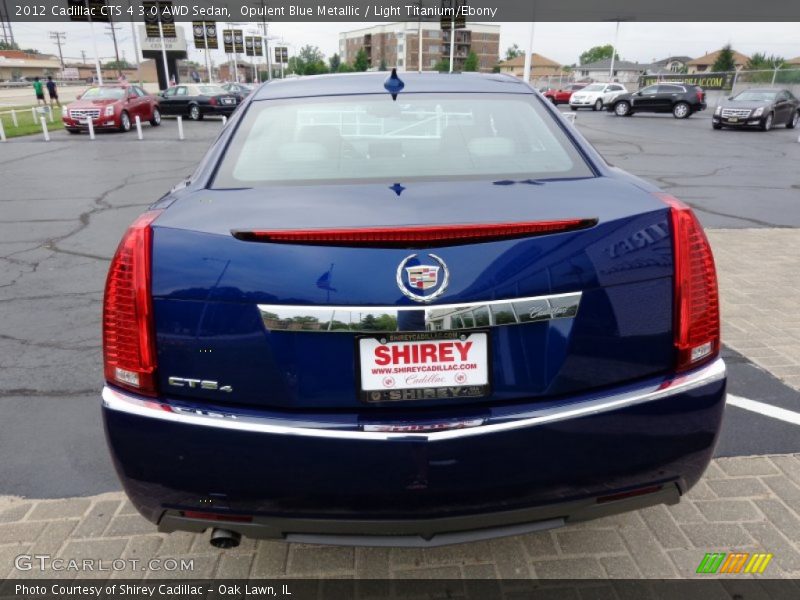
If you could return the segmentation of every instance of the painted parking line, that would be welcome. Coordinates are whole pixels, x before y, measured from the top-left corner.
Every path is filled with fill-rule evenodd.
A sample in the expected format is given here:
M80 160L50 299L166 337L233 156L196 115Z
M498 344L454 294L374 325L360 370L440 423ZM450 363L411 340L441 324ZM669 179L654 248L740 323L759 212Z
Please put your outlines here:
M729 394L727 396L727 404L750 411L758 413L769 417L800 426L800 413L792 411L772 405Z

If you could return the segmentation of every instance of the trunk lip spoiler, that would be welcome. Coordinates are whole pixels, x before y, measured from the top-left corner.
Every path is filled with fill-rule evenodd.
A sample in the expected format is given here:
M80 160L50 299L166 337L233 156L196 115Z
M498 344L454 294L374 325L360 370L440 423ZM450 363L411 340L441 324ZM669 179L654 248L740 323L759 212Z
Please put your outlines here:
M317 246L398 249L423 249L502 241L572 232L588 229L598 225L599 217L572 217L573 218L540 221L438 224L434 225L413 225L365 227L335 227L292 229L233 229L229 232L237 240L248 242Z
M300 333L331 333L370 334L391 333L407 330L396 328L392 330L359 328L359 324L369 315L377 318L387 316L394 318L396 324L401 313L419 314L424 311L426 327L430 321L449 319L452 324L454 315L464 324L464 314L473 313L473 326L447 326L435 331L468 331L577 317L582 296L581 291L575 292L500 300L424 305L380 306L257 304L263 322L268 331L288 331ZM298 329L297 322L291 320L292 316L315 317L320 328ZM474 314L485 310L488 315L488 325L477 325ZM500 314L508 315L515 322L497 323L495 317ZM333 329L334 320L348 325L348 329ZM328 328L321 328L327 322ZM414 331L433 331L426 329ZM304 326L309 324L299 323Z
M723 358L716 359L690 372L671 375L658 381L652 381L623 392L601 392L582 401L543 409L522 417L470 427L423 433L400 433L367 431L356 429L297 427L279 424L275 418L255 417L217 410L211 412L198 409L176 409L173 405L138 396L107 386L102 389L102 404L105 409L184 425L208 427L254 433L361 441L406 441L437 442L489 434L494 434L605 413L678 395L724 380L726 376L726 367Z

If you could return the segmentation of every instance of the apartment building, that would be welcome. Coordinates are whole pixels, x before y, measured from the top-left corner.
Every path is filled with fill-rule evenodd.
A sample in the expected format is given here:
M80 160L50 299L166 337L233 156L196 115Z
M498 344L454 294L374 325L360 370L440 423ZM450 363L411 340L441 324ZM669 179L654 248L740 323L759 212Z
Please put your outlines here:
M363 48L367 54L370 67L378 68L383 61L388 68L395 67L402 71L419 69L419 22L401 22L386 24L340 33L340 43L339 52L343 61L352 64L359 49ZM480 72L490 72L498 62L499 50L500 26L474 23L468 23L466 28L455 30L454 69L461 70L466 59L470 52L475 52L478 58ZM432 70L441 59L449 60L451 32L441 30L438 22L422 22L422 70Z

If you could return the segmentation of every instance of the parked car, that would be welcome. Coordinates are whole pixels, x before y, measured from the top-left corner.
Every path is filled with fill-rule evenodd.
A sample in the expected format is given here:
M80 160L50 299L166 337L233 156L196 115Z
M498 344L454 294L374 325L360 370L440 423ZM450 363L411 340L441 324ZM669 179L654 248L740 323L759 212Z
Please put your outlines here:
M789 90L774 88L757 88L743 91L722 101L716 108L712 120L712 128L719 129L726 127L759 127L764 131L770 130L773 126L782 124L791 129L796 127L800 118L800 102Z
M254 89L252 86L250 86L238 83L227 83L220 86L226 91L235 95L236 95L240 102L244 100Z
M244 536L326 543L436 545L519 533L676 501L698 481L712 457L724 410L726 375L720 352L719 304L714 259L702 228L689 207L644 181L611 166L525 82L488 74L403 74L403 80L377 72L281 80L259 88L238 114L237 126L223 129L194 175L151 206L126 232L110 265L104 296L103 331L104 364L103 419L114 466L133 505L162 532L211 530L212 545L232 548Z
M568 103L573 93L586 87L587 83L574 83L576 84L571 84L561 89L554 89L544 92L544 96L548 98L555 105Z
M612 101L620 95L627 92L626 88L618 83L593 83L573 93L569 100L570 107L574 112L580 108L591 108L595 111L599 111L603 109L606 104Z
M181 84L169 88L160 92L162 114L167 115L177 115L186 116L195 121L201 120L207 115L223 115L228 116L233 113L240 103L239 96L227 91L218 85L210 84Z
M161 114L158 99L150 95L139 86L123 84L112 84L90 87L79 96L77 100L68 104L62 114L64 129L73 134L88 130L90 119L95 130L113 129L125 132L131 130L137 115L142 122L149 122L153 127L161 124Z
M659 83L644 88L634 93L622 94L610 101L606 105L607 110L613 112L618 116L631 116L637 112L672 113L675 118L682 119L706 108L705 92L700 86L680 83Z

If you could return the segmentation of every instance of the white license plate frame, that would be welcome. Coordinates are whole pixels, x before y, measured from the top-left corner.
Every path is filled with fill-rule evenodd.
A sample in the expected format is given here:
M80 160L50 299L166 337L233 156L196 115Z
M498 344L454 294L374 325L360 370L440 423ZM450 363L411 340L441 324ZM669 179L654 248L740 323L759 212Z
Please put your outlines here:
M491 392L491 353L489 332L484 330L444 332L396 332L356 337L357 379L357 389L360 401L371 403L415 401L439 401L449 399L468 399L488 396Z

